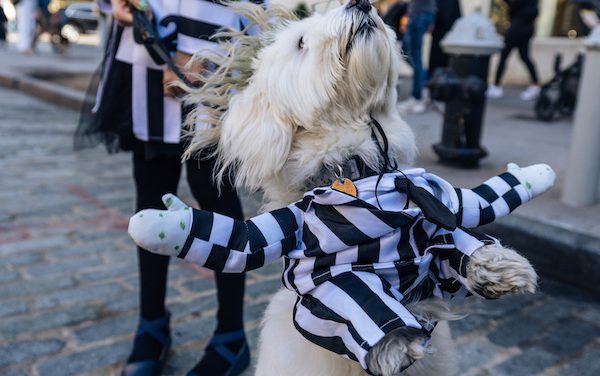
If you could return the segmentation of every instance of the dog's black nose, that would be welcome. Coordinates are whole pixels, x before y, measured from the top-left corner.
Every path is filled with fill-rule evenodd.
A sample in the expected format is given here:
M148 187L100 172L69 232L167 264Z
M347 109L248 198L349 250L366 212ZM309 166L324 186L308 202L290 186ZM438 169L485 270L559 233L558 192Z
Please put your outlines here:
M369 0L352 0L348 3L347 8L351 8L355 7L361 11L368 13L371 9L372 8L371 4Z

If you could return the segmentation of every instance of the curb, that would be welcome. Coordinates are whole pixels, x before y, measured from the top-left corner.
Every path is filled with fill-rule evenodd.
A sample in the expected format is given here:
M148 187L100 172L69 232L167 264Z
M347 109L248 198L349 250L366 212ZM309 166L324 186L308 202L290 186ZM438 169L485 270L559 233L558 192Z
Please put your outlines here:
M482 227L483 231L502 240L504 244L514 248L528 258L539 273L553 278L591 291L600 295L600 239L592 236L561 228L557 226L528 218L524 218L514 214ZM85 93L80 91L41 80L25 76L6 76L0 73L0 85L10 88L19 90L54 104L74 110L80 110L85 98Z
M516 215L512 215L501 219L494 223L481 227L485 232L502 240L503 244L513 247L526 257L540 274L580 287L600 295L600 238L565 229L549 224Z
M78 111L82 107L85 97L85 93L80 91L49 82L21 75L13 76L4 75L0 73L0 85L12 89L19 90L36 97L54 104Z

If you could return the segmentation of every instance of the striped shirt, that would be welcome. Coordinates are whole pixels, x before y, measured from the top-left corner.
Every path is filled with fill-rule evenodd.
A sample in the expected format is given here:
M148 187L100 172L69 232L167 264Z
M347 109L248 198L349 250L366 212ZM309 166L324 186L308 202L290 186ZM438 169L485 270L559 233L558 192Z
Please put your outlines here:
M105 60L103 74L97 94L97 101L93 112L96 112L100 104L112 60L131 65L131 79L132 91L131 102L133 129L136 138L140 140L176 144L180 143L182 119L185 115L179 98L164 97L162 77L167 64L157 64L145 47L135 42L133 28L120 26L114 23ZM192 54L203 49L217 49L219 44L209 38L222 27L239 29L244 26L244 20L224 5L215 0L148 0L152 12L154 23L165 46L187 54ZM103 11L109 10L109 4L101 2Z
M403 294L432 271L440 280L434 295L458 294L462 286L459 282L466 277L466 258L490 239L475 235L467 229L488 223L511 212L519 205L529 200L530 196L525 187L510 172L493 177L475 189L455 189L446 181L421 169L410 169L403 173L385 173L377 184L378 176L368 177L354 182L358 190L357 198L327 187L320 187L306 193L302 200L283 208L259 215L246 221L240 221L215 213L194 209L192 228L179 257L216 271L237 273L258 268L284 257L283 284L302 295L342 273L356 271L374 273L382 277ZM396 188L396 180L406 177L416 186L423 188L444 204L456 217L458 228L448 230L428 220L419 207L407 201L407 195Z

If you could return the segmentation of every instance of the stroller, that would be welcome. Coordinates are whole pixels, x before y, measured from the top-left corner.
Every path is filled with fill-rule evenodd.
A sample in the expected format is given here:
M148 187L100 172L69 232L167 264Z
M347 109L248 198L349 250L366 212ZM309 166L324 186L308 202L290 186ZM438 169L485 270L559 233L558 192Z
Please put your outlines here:
M557 115L564 116L571 116L575 110L576 100L584 59L583 54L578 54L575 61L565 69L561 69L562 56L557 53L554 66L555 75L551 80L542 86L540 93L534 107L536 116L539 120L551 122Z

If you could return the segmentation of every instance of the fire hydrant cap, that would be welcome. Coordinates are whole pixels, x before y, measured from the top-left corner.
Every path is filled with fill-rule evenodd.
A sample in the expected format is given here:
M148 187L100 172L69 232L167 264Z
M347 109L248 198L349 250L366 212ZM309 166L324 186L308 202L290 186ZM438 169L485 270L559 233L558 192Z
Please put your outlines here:
M477 12L462 17L455 22L452 28L441 41L442 48L446 53L456 55L490 55L502 49L503 43L494 26L488 18Z

